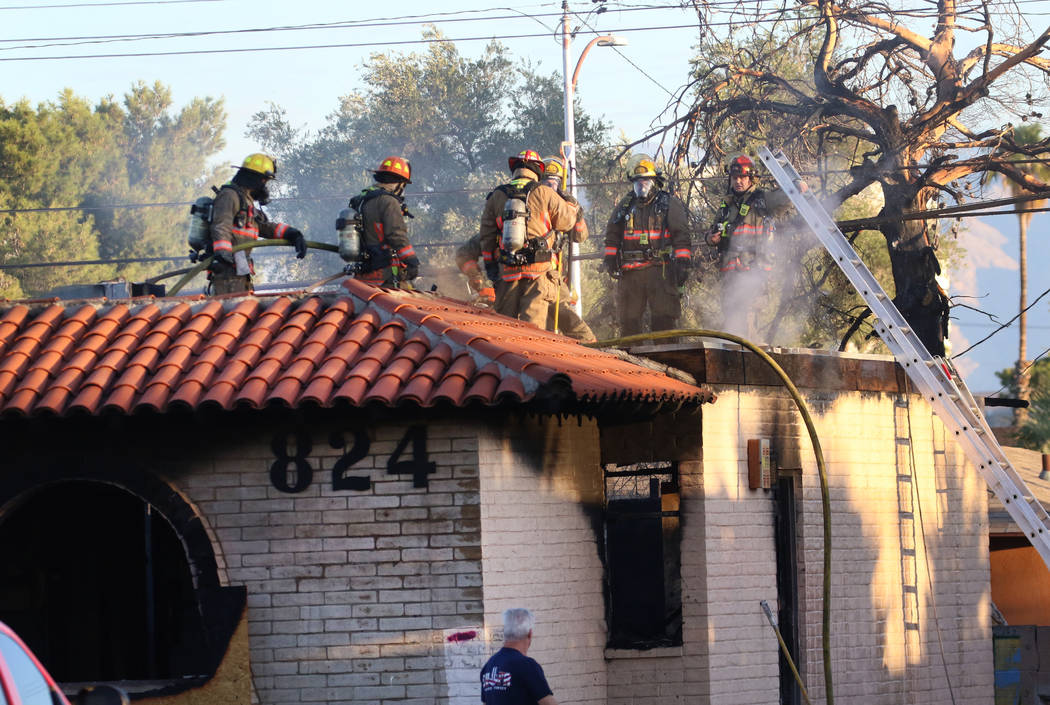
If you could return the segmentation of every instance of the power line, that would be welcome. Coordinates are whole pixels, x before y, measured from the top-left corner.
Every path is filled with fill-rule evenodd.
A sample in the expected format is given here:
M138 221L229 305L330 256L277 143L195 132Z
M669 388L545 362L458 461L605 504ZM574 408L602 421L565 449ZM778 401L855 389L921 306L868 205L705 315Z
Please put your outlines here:
M1043 292L1030 304L1007 322L1001 325L995 330L980 340L974 343L961 352L953 355L954 358L960 357L992 337L1009 326L1023 314L1029 310L1044 297L1050 293L1050 288Z
M1050 211L1050 207L1045 208L1004 211L986 211L981 209L1022 203L1050 198L1050 191L1008 198L973 202L954 207L905 212L901 215L903 219L931 219L965 217L982 217L992 215L1015 215L1019 213L1032 213ZM191 205L192 201L171 201L109 204L87 206L60 206L0 209L0 213L9 215L76 211L86 212L128 209L183 207ZM490 192L492 188L471 188L422 191L405 193L405 198L409 200L461 194L481 194ZM344 201L349 198L348 194L325 194L314 196L292 196L272 198L271 204L317 201ZM617 179L610 181L594 181L579 183L579 187L626 186L626 181ZM840 221L839 225L848 227L859 224L867 225L890 219L882 218L867 218L854 220ZM695 177L679 180L683 182L725 181L723 176ZM817 172L799 172L804 176L814 176Z
M128 0L119 2L85 3L58 4L46 5L18 6L0 6L0 10L25 10L48 9L70 8L87 7L91 8L96 7L121 6L144 5L184 4L191 3L206 3L223 2L226 0Z
M225 54L347 48L376 47L427 44L536 38L547 37L549 33L526 33L528 34L482 36L449 38L424 38L412 40L397 40L377 42L343 43L271 47L259 47L158 52L145 52L29 57L10 57L0 58L0 62L9 62L71 60L115 58L135 58L159 56L175 56ZM621 28L615 32L657 31L695 28L692 24ZM605 34L596 32L588 31L584 34Z
M52 42L56 44L4 47L4 51L25 48L41 48L45 46L70 46L83 44L162 39L174 39L210 36L296 31L352 29L367 27L388 27L406 25L496 21L521 18L560 17L562 13L549 13L505 15L496 15L481 17L459 17L441 18L446 15L487 12L500 8L491 8L483 10L474 10L361 20L349 20L326 23L317 23L225 30L206 30L172 33L152 33L109 35L94 35L63 37L40 37L9 39L0 39L0 44L9 44L19 42ZM661 8L637 8L633 12Z

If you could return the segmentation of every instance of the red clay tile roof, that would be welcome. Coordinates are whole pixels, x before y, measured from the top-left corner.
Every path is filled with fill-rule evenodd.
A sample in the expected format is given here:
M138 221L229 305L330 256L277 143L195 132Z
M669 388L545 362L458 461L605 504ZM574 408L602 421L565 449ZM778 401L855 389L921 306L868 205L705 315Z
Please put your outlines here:
M21 416L155 412L213 407L315 406L415 405L534 404L548 411L587 411L606 404L694 404L714 399L706 390L532 326L464 303L427 293L384 290L348 279L345 294L195 298L19 304L0 310L0 414Z

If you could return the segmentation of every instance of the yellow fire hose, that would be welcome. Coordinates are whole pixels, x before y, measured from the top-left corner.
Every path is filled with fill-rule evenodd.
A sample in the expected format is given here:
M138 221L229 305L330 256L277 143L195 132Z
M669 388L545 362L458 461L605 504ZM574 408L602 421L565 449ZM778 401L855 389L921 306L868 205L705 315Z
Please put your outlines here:
M555 303L553 330L558 333L560 306L560 295L562 283L562 265L563 259L560 255L558 259L557 278L556 283L557 287Z
M823 520L823 594L822 617L822 647L826 696L826 705L834 705L830 649L831 552L832 548L830 514L830 502L826 467L816 429L807 406L799 391L787 374L771 356L746 339L725 332L702 329L677 329L636 335L582 344L594 348L623 346L644 341L686 337L706 337L720 339L739 344L759 356L781 379L795 403L806 426L813 448L820 482Z
M198 274L206 270L214 258L214 255L201 260L194 266L179 272L186 272L167 293L168 296L174 296L191 280ZM260 247L284 246L289 247L295 246L293 242L282 239L262 239L256 241L244 243L234 246L231 251L235 252ZM308 241L306 243L309 248L338 252L338 245Z

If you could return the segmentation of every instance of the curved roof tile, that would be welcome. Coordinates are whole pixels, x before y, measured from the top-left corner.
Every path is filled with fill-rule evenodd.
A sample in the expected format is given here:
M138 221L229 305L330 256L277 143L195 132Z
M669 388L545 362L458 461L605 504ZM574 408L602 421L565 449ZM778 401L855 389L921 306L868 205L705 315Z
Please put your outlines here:
M141 302L16 303L0 311L0 414L43 415L155 412L216 406L220 408L343 404L401 406L528 404L532 402L575 404L558 410L587 410L599 405L640 406L638 402L699 403L713 399L711 392L514 319L431 293L382 289L348 279L341 294L223 297L207 299L157 299Z

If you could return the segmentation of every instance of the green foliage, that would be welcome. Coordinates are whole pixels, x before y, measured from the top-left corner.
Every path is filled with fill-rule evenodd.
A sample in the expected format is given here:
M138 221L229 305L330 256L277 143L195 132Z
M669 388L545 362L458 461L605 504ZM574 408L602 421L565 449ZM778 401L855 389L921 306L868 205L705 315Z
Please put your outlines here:
M182 254L186 207L142 209L104 209L107 204L191 201L200 187L206 159L220 149L226 119L220 102L199 98L171 117L171 91L159 84L149 87L138 83L126 96L122 107L108 98L93 106L66 89L55 102L45 102L34 108L24 100L9 106L0 102L0 209L72 209L0 215L0 263L9 264ZM136 266L120 267L106 266L10 269L0 275L0 296L13 297L42 294L60 285L98 281L117 276L135 278L166 267L161 263L150 267Z
M411 160L413 184L406 189L406 203L416 218L409 221L410 237L424 261L423 276L437 281L440 289L460 296L466 289L452 264L452 247L420 247L421 243L458 244L476 233L485 198L492 188L508 180L507 158L525 148L537 149L542 155L557 153L564 134L561 78L543 74L513 58L505 47L493 41L478 58L463 57L452 42L436 41L421 53L374 54L360 70L365 88L343 97L320 131L308 134L291 127L282 108L272 105L254 116L248 132L263 148L276 154L281 164L280 195L288 199L274 203L282 219L304 230L309 240L335 242L334 220L351 196L372 182L371 172L383 157L396 153ZM606 125L576 108L576 130L581 181L599 180L611 156ZM343 265L335 256L307 257L312 274L328 275ZM440 33L428 28L423 37L440 39ZM593 206L589 189L582 201Z
M1030 389L1033 396L1040 394L1050 395L1050 359L1045 358L1035 361L1028 370L1030 381ZM1017 396L1018 392L1015 367L1012 367L995 372L996 376L1003 387L1009 390L1011 396Z
M1050 452L1050 395L1045 387L1033 395L1027 419L1016 429L1015 436L1020 447L1044 453Z

